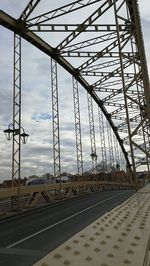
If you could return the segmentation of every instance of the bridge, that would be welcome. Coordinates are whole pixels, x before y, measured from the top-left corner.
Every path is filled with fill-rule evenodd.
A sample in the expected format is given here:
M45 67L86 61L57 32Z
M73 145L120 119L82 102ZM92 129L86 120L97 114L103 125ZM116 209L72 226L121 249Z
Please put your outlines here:
M140 19L138 0L89 0L67 1L61 6L59 2L34 0L30 0L25 7L23 2L18 8L19 16L7 13L5 9L0 10L0 24L5 32L9 30L13 36L11 43L13 50L12 56L13 64L7 69L8 73L13 70L12 120L8 121L10 114L2 119L2 126L9 122L8 129L3 129L7 139L12 145L12 165L1 171L5 174L11 170L11 187L0 188L0 200L11 202L11 208L20 210L22 202L25 198L23 207L30 208L37 205L41 199L51 204L55 202L73 199L77 201L81 197L88 197L92 194L115 193L126 193L126 199L136 192L136 195L149 195L149 189L142 188L149 179L150 148L149 144L150 126L150 93L149 78ZM31 170L36 169L37 173L44 169L49 169L53 168L53 184L48 184L32 186L22 186L22 175L26 175ZM61 182L62 172L72 172L72 179L66 183ZM143 170L146 174L143 180L139 182L138 173ZM42 110L32 108L36 102L41 106ZM3 138L2 155L7 146ZM35 83L41 90L38 96L37 89L32 87ZM40 77L38 86L34 78L37 70L36 78ZM50 80L45 81L50 72ZM57 178L60 178L60 183L56 183ZM119 197L117 204L122 204ZM1 41L4 47L5 45L2 37ZM38 153L33 153L36 149L36 143ZM127 265L130 260L125 259ZM148 245L149 239L145 238ZM108 265L105 261L102 265ZM37 63L35 68L33 62ZM68 258L66 264L70 263ZM27 113L28 109L32 114ZM27 133L24 128L28 128ZM43 139L41 143L40 135Z

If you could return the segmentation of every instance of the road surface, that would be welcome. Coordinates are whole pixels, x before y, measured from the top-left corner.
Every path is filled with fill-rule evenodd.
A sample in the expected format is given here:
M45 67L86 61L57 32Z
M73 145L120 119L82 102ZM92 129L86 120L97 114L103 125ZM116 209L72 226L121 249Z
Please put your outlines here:
M30 266L51 251L92 222L110 210L123 202L129 197L133 195L135 191L125 190L114 191L102 191L71 199L38 209L22 214L0 221L0 266Z

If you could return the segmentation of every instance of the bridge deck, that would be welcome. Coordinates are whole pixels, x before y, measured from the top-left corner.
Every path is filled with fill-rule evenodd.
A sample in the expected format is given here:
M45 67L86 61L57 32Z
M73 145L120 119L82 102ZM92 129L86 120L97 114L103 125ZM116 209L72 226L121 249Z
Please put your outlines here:
M34 265L34 266L67 265L71 265L75 266L79 265L106 266L112 266L116 265L121 266L129 265L136 266L148 266L150 262L150 190L150 185L147 186L138 191L137 193L124 203L118 206L111 211L100 218L64 243Z

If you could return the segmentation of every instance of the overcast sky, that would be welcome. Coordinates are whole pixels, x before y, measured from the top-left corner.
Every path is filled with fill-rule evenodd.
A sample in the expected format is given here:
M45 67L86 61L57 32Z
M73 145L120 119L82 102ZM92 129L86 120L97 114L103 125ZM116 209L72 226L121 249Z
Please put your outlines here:
M22 40L22 125L26 131L30 136L26 145L22 145L22 162L21 173L22 177L34 174L41 175L47 172L53 173L52 131L51 112L50 70L50 59L40 51L30 45L26 41ZM0 181L11 176L11 149L12 141L8 142L4 135L3 130L7 128L8 124L12 122L12 98L13 76L13 33L0 26L0 103ZM76 173L76 160L74 122L72 91L72 81L71 76L64 71L60 66L59 69L59 100L60 114L61 158L62 158L61 165L62 171ZM141 19L145 46L148 66L150 70L150 9L149 1L145 0L139 0ZM81 108L82 133L84 136L83 141L84 165L87 170L90 165L90 152L87 103L83 100ZM0 0L0 9L6 12L17 19L28 2L28 0ZM48 10L53 9L59 5L70 3L72 1L66 0L42 0L40 5L37 8L34 14L44 12ZM56 44L59 40L58 34L56 39L52 33L45 38L51 38L51 43ZM80 93L82 99L86 97L86 93L84 89L80 87ZM88 16L94 7L90 7L84 15ZM96 127L96 132L98 137L98 127ZM79 21L79 15L75 16Z

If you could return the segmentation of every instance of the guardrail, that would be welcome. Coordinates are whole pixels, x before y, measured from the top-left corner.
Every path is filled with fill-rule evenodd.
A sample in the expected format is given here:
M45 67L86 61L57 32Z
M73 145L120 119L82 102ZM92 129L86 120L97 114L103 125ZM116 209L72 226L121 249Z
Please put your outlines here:
M38 193L51 191L55 190L58 191L62 191L67 194L67 190L73 189L77 190L82 189L86 190L90 188L93 189L116 189L121 188L126 189L131 188L135 188L135 186L131 184L127 183L103 181L87 181L85 182L68 182L64 183L37 185L27 186L23 186L4 188L0 188L0 199L5 198L21 196L28 194L34 193Z

